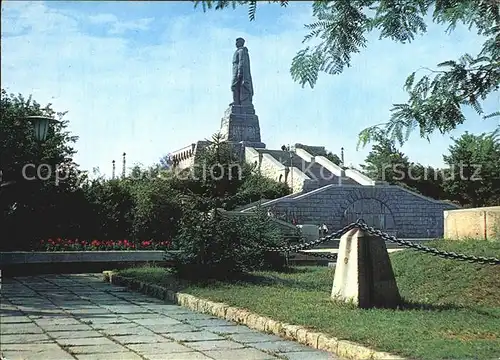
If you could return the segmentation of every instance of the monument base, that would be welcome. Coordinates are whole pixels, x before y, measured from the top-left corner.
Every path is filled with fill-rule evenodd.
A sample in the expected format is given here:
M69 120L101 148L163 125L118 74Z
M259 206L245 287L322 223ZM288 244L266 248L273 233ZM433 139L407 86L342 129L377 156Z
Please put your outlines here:
M230 105L226 111L221 121L221 126L220 131L224 140L231 142L255 144L258 147L266 147L261 141L259 121L258 117L255 113L254 105ZM249 147L253 145L245 145Z
M241 141L239 143L242 148L246 147L261 148L266 148L266 144L262 142L257 142Z

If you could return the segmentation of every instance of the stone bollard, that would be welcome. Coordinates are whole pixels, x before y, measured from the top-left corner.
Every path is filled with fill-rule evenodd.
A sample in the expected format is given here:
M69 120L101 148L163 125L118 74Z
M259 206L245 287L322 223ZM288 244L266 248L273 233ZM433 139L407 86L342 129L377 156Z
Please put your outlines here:
M341 237L331 296L332 299L356 304L359 308L370 308L374 307L389 308L396 308L402 301L397 286L387 250L385 243L380 237L372 236L359 229L353 229Z

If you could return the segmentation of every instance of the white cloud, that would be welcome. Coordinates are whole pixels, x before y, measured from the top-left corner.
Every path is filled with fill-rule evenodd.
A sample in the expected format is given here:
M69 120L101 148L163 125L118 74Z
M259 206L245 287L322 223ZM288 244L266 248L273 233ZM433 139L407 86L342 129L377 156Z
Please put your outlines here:
M116 16L112 14L107 13L105 14L100 14L89 16L88 20L93 24L109 25L109 34L123 34L128 31L143 31L148 30L150 25L154 19L152 18L143 18L135 20L129 21L120 21Z
M164 154L210 136L219 128L221 117L231 99L230 89L231 63L235 37L245 37L250 52L255 91L254 105L259 116L263 141L271 148L279 148L284 142L323 145L337 153L342 145L346 150L346 160L355 164L363 161L368 149L356 153L357 132L367 126L386 121L392 103L403 102L406 98L401 88L406 76L420 66L429 66L462 53L464 47L469 48L476 38L465 35L460 43L442 43L431 41L431 36L407 46L386 42L371 43L363 52L353 58L353 66L339 76L322 75L315 89L302 88L291 80L289 69L292 58L303 45L303 23L308 22L303 12L293 12L293 7L283 10L283 16L278 18L283 30L262 35L245 32L244 28L250 29L246 16L236 19L232 27L221 27L219 20L230 18L231 11L205 14L193 10L193 14L156 20L165 28L164 33L149 33L155 41L139 44L126 37L126 31L147 31L153 24L151 17L122 22L115 14L107 13L86 17L80 14L53 10L38 2L28 6L20 6L13 2L3 6L7 11L2 13L2 86L13 92L33 95L39 102L52 102L57 110L68 110L71 129L79 137L77 161L87 170L97 166L109 176L111 169L111 160L121 161L121 154L125 151L130 162L153 163ZM439 163L449 141L447 137L436 136L437 141L429 146L421 139L414 139L403 149L413 160L431 164ZM85 30L85 23L100 24L108 28L110 36L103 37L90 35Z
M89 20L91 23L98 24L104 24L117 22L118 20L116 16L112 14L96 14L98 15L93 15L89 16Z

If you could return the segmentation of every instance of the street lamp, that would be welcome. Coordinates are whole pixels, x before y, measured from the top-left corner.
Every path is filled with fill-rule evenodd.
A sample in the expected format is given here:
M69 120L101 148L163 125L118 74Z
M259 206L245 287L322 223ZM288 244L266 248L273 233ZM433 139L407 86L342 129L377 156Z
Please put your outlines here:
M289 169L290 181L292 190L293 192L293 173L292 169L293 165L293 149L289 146L291 145L285 146L287 145L282 145L281 150L288 153L290 162L288 169Z
M57 123L58 121L51 117L35 115L36 116L29 116L25 118L27 120L32 122L35 135L35 137L39 142L43 142L45 141L47 137L49 124L50 122Z
M34 116L28 116L24 118L32 123L35 136L36 140L40 143L44 142L46 140L48 133L49 122L58 123L59 121L51 117L37 115ZM5 187L12 184L16 181L12 181L2 182L2 172L0 169L0 187Z

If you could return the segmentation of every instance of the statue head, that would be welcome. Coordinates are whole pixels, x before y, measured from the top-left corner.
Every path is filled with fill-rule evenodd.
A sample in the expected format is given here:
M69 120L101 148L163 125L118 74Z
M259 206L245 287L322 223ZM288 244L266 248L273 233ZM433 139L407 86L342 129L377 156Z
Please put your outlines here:
M237 38L236 41L236 47L239 48L244 46L245 40L242 38Z

